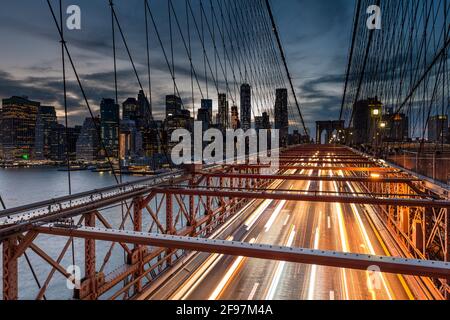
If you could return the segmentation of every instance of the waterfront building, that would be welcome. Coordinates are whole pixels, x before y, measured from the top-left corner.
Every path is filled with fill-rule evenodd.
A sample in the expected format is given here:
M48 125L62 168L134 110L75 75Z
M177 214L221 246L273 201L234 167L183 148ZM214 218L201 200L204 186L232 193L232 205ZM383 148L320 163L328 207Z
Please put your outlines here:
M97 128L100 124L100 118L91 119L93 118L86 118L83 125L79 136L77 141L76 148L76 156L77 160L92 161L97 160L99 156L100 152L101 146L98 133Z
M57 125L57 118L55 108L51 106L40 106L39 109L36 123L35 136L34 157L39 160L50 159L51 157L51 140L52 132Z
M10 98L2 100L2 107L0 113L0 117L1 121L0 126L0 137L1 155L6 159L14 159L21 158L26 160L31 158L34 150L35 142L36 125L40 104L39 102L29 100L27 97L20 97L14 96Z
M119 107L113 99L102 99L100 106L101 120L101 137L104 145L107 151L107 155L111 157L118 157L118 151L119 128L120 114Z

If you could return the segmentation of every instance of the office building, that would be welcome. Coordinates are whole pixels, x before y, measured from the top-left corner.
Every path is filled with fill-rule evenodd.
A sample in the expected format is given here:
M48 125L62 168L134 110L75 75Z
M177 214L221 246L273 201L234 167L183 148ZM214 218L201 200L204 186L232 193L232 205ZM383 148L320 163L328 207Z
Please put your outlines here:
M237 130L237 129L241 128L240 119L239 121L238 107L236 106L232 106L231 111L231 127L233 130Z
M181 98L175 95L167 95L166 98L166 119L172 116L176 116L180 114L181 114L183 108L182 107L182 102Z
M144 91L140 90L138 94L138 98L137 100L139 108L139 117L141 117L141 119L137 122L141 121L142 123L141 124L137 123L137 127L141 126L143 127L147 125L152 121L153 121L153 113L152 106L148 98L145 94Z
M142 152L144 156L149 157L153 157L159 154L164 153L164 149L163 146L166 140L166 133L164 129L164 121L159 121L153 120L142 135ZM137 153L140 154L140 152Z
M285 147L288 143L289 126L288 109L288 93L287 89L276 89L275 116L275 129L279 130L280 143L280 147Z
M382 112L383 106L381 102L380 102L377 97L358 101L353 105L353 122L352 143L357 144L362 144L373 143L377 139L377 135L380 131L380 126L382 123Z
M119 107L113 99L102 99L100 106L101 120L101 135L103 143L107 151L107 155L110 157L118 157L119 135L119 122L120 120Z
M51 147L51 140L52 132L57 125L57 118L55 108L50 106L40 106L39 109L36 124L35 135L34 158L41 160L50 159Z
M209 123L212 124L213 122L213 101L210 99L202 99L201 102L201 107L202 109L206 109L209 113Z
M449 134L449 123L448 116L446 115L437 115L432 117L431 117L428 124L428 140L431 142L441 143L445 143Z
M100 152L101 146L97 130L97 127L100 126L100 119L96 118L94 119L90 118L86 118L83 125L79 136L77 141L76 148L76 156L77 160L92 161L97 160L99 156Z
M141 115L138 102L135 98L128 98L127 100L122 103L122 119L136 122L137 120L141 118Z
M197 113L197 121L202 122L202 127L203 131L205 131L209 129L212 123L211 122L211 115L210 111L206 108L203 108L203 107L199 109Z
M21 158L26 160L31 158L35 144L35 135L37 119L39 111L40 103L30 100L26 97L19 97L15 96L8 99L2 100L2 108L0 114L1 123L0 128L0 145L2 149L1 153L5 159L14 159Z
M119 141L120 147L120 156L119 154L120 159L128 159L133 158L139 155L142 151L142 134L137 130L135 121L129 120L122 120L120 124L120 137Z
M263 116L259 116L255 117L255 130L257 131L265 129L265 130L269 130L271 129L270 118L266 111L261 115Z
M408 141L409 137L409 118L404 114L393 114L391 110L387 110L387 113L382 115L382 121L379 126L384 142L404 142Z
M229 105L226 94L219 93L218 98L218 108L217 121L217 125L223 130L227 130L230 126L230 122Z
M241 86L240 95L240 120L242 129L245 131L249 130L251 127L251 88L249 84L244 84Z

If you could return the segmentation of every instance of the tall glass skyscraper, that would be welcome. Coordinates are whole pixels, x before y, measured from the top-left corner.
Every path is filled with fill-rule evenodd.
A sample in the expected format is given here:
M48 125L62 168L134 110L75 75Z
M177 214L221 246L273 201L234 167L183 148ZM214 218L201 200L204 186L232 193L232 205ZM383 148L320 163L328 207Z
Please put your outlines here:
M57 118L55 108L51 106L40 106L37 118L35 134L35 144L34 153L36 159L51 159L51 147L52 133L55 129L57 125Z
M103 99L100 106L101 118L101 137L109 156L114 157L118 157L119 135L119 126L120 116L119 105L115 103L114 99Z
M25 97L19 97L15 96L8 99L4 99L2 102L2 107L0 115L0 146L1 150L0 154L6 159L13 159L18 158L29 159L32 155L35 143L35 137L36 125L40 104L39 102L32 101Z
M241 126L244 131L251 129L251 88L249 84L244 84L241 86L240 97L240 118Z
M284 88L276 90L275 114L275 129L279 130L280 142L280 146L287 146L288 141L289 129L288 106L288 93L287 89Z

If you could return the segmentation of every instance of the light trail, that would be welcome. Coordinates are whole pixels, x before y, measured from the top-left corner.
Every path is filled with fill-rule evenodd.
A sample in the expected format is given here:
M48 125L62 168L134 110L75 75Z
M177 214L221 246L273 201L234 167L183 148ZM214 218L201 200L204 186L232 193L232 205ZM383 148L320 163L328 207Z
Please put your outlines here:
M307 300L314 300L315 289L317 272L318 266L316 265L312 265L310 275L309 286L308 291ZM320 237L320 222L319 225L316 229L315 236L314 245L314 249L319 249ZM319 217L319 222L321 221L322 217L322 212L320 212Z
M353 213L355 217L364 240L370 254L376 255L376 252L361 218L361 214L355 204L351 204L351 208ZM375 272L370 273L369 269L366 273L367 277L367 281L370 285L369 290L372 290L373 292L374 299L376 299L376 294L375 290L380 289L372 285L374 275L379 277L388 296L389 300L393 300L390 290L387 285L386 280L383 274ZM347 185L350 191L354 194L356 194L355 190L352 187L348 181ZM342 170L340 173L343 176Z
M241 265L245 258L243 257L238 257L227 271L227 272L213 292L208 299L209 300L217 300L220 296L220 295L223 291ZM255 243L256 239L252 238L249 243Z
M276 271L271 283L268 293L266 297L266 300L273 300L280 281L283 270L285 266L286 262L283 261L278 263ZM288 240L286 244L287 247L291 247L294 241L295 235L295 227L293 226L292 225L290 234Z
M337 203L335 203L335 208L337 213L339 232L341 241L341 245L343 252L349 252L349 249L348 240L344 224L343 212L342 209L341 204ZM349 294L347 282L347 278L346 271L345 269L341 269L342 274L342 278L344 293L344 298L345 300L349 300ZM337 183L334 181L333 183L336 191L339 196L339 189ZM331 170L329 175L333 176L333 172Z

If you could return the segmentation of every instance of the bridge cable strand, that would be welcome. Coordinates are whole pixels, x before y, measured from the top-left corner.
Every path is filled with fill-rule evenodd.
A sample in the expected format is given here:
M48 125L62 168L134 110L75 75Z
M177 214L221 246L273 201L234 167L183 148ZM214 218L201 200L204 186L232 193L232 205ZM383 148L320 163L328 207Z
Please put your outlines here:
M66 42L65 42L63 33L56 17L55 12L51 3L50 0L46 0L47 3L54 22L68 58L76 79L84 100L90 115L93 120L97 135L102 149L105 153L105 157L111 170L115 180L117 184L119 184L119 180L115 169L112 162L111 158L105 144L102 138L101 129L98 124L95 120L96 118L91 107L84 88L77 70L69 50Z
M62 4L62 0L59 1L60 11L60 21L62 34L61 47L62 73L63 71L63 92L64 108L65 130L65 143L66 153L65 151L66 159L67 170L68 186L68 194L71 195L72 193L71 170L70 157L70 151L68 145L68 124L69 126L68 117L67 91L66 74L65 54L64 47L64 42L63 44L64 38L63 21Z
M269 0L265 0L266 2L266 6L270 16L274 33L277 40L278 45L284 66L287 74L288 82L289 82L293 97L301 120L301 124L303 128L305 135L308 136L309 134L302 114L296 93L293 83L293 82L289 69L283 47L281 41L281 40L273 14Z
M133 58L127 41L119 20L114 6L111 6L112 13L113 17L118 29L123 43L125 48L135 76L138 83L140 89L143 93L145 101L146 108L149 115L152 113L150 108L149 101L143 87L141 80L137 71L136 65ZM162 146L162 150L167 162L172 169L173 167L166 149L165 146ZM162 141L162 136L160 132L159 137ZM147 8L149 8L148 2L146 2ZM151 119L145 119L147 122ZM175 88L177 88L176 85L175 83ZM111 2L113 0L108 0Z

